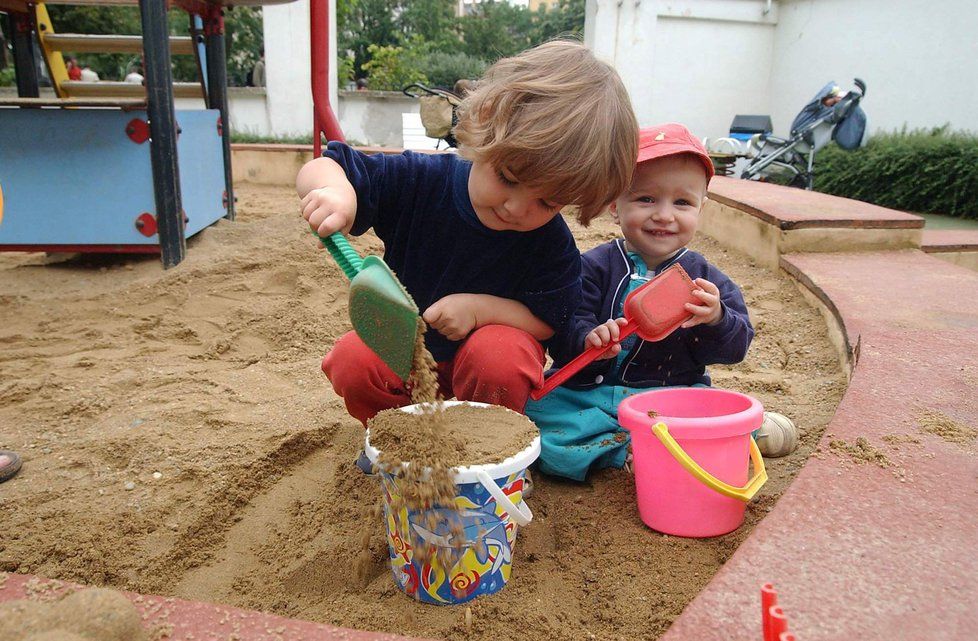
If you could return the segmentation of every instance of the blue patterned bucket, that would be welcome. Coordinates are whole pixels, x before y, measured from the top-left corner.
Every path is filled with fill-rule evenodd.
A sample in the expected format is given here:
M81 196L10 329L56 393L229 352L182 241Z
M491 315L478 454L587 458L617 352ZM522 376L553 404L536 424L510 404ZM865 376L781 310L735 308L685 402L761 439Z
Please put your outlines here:
M390 505L400 503L397 481L391 474L380 473L383 494L391 568L395 582L406 594L426 603L449 605L464 603L477 597L497 592L505 586L511 574L512 552L519 526L528 524L533 516L522 495L527 467L540 456L540 440L537 436L526 449L500 463L456 468L455 479L456 487L455 510L437 509L418 512L404 508L393 510ZM444 557L450 559L447 568L435 558L423 564L414 558L409 530L428 544L445 551ZM365 451L372 464L377 462L380 452L370 445L368 430ZM421 407L413 405L401 409L419 414ZM472 407L491 407L487 404L467 402ZM462 404L458 401L445 401L446 406Z

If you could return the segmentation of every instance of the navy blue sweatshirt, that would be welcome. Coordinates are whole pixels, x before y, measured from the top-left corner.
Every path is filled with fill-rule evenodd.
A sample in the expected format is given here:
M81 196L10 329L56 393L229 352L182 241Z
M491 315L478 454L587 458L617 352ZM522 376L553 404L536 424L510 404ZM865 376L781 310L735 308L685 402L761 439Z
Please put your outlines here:
M740 290L729 278L697 252L686 249L658 266L649 266L649 278L677 262L683 267L692 279L706 278L720 289L722 319L716 326L700 325L687 329L680 328L661 341L651 342L638 339L622 360L620 370L615 368L616 358L594 361L564 385L572 388L586 389L603 383L636 387L684 386L700 383L711 384L705 368L709 364L731 364L743 361L754 334ZM568 330L551 340L550 349L556 367L560 367L582 352L586 335L598 325L613 317L627 291L633 268L623 240L619 239L592 249L583 255L583 302Z
M357 195L357 215L351 233L357 236L372 228L385 245L384 259L412 296L422 312L444 296L459 293L486 294L519 301L556 332L564 332L581 300L581 258L571 233L561 215L555 216L549 223L531 232L495 231L481 224L467 194L471 163L453 154L420 154L407 151L399 155L366 155L338 142L331 142L323 155L341 164ZM426 344L437 362L450 360L461 344L432 330L426 333Z

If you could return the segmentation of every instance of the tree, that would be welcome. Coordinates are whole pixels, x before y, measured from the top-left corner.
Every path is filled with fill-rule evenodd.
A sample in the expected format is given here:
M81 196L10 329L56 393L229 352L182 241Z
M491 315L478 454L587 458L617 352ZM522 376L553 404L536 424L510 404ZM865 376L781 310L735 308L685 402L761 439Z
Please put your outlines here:
M557 6L549 8L541 6L534 16L534 27L532 38L535 45L563 35L583 35L585 18L585 0L559 0Z
M531 45L530 33L532 24L532 14L526 8L514 6L505 1L487 0L475 6L473 13L460 19L459 24L462 39L461 46L463 52L490 62L500 58L514 55L527 48Z
M397 46L401 44L401 35L394 18L396 12L399 8L398 0L343 0L342 7L338 6L338 48L340 52L349 51L353 54L355 74L361 76L363 65L373 57L368 50L371 44L380 47Z
M583 32L586 0L560 0L556 6L531 12L525 7L514 6L505 0L484 0L474 5L472 14L458 19L454 18L455 0L337 0L337 18L341 58L347 51L353 58L354 73L358 78L366 72L385 74L385 81L371 84L373 89L388 84L387 71L396 57L401 68L413 61L430 80L444 83L452 76L470 76L484 64L493 62L501 57L514 55L527 48L558 36ZM382 52L387 57L379 65L369 65L375 52Z
M413 83L427 83L428 79L419 68L418 61L413 53L400 47L369 45L371 60L364 64L364 71L369 74L371 89L391 91L399 91L404 87Z
M406 38L419 38L428 44L433 50L451 53L458 47L458 36L455 30L456 23L454 10L455 6L454 0L410 0L403 2L397 20Z
M261 7L239 6L225 12L226 55L227 61L228 83L241 86L246 85L249 72L253 69L259 58L264 45L263 34L263 20Z

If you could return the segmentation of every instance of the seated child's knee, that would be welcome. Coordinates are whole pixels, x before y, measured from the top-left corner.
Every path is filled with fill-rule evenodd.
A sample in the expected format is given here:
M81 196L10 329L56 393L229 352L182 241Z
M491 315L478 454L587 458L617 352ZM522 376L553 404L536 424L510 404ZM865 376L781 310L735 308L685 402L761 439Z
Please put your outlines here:
M529 344L540 345L529 333L521 329L505 325L486 325L472 332L466 340L466 348L472 351L481 352L485 350L493 350L498 354L500 350L505 351L522 348Z

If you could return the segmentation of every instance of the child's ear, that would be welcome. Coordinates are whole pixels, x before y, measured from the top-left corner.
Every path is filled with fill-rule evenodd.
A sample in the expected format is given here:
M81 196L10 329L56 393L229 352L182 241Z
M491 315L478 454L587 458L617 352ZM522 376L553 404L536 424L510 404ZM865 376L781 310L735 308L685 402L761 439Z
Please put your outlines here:
M617 224L619 220L617 210L617 201L612 201L609 207L609 211L612 218Z

